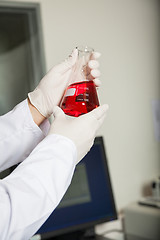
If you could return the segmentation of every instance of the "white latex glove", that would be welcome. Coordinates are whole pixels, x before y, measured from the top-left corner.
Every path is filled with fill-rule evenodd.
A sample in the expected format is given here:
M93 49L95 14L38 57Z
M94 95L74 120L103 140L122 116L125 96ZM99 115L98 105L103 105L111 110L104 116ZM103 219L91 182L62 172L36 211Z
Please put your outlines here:
M74 65L76 64L78 54L78 50L74 49L71 55L66 60L59 64L53 67L42 79L34 91L29 93L28 96L30 101L43 116L47 118L52 114L54 106L58 106L59 105L62 98L65 90L68 86L70 83L71 85L70 79L74 79L72 77ZM98 69L99 65L98 61L96 59L100 57L100 53L94 52L96 53L93 53L92 57L89 62L88 65L90 69L90 73L95 81L95 85L98 86L100 85L100 81L97 79L100 75L100 73Z
M58 106L54 108L54 113L53 111L54 119L50 129L49 134L58 134L68 138L72 140L75 144L77 148L77 160L76 164L85 156L92 146L96 135L97 130L99 129L103 122L106 115L106 112L109 106L105 104L93 110L92 111L77 118L67 116L64 113Z
M101 81L99 80L100 74L100 72L98 68L99 68L99 63L97 59L102 55L98 52L93 52L91 56L91 58L89 62L88 61L88 66L90 73L90 77L88 78L91 78L94 82L97 87L99 87L101 85Z

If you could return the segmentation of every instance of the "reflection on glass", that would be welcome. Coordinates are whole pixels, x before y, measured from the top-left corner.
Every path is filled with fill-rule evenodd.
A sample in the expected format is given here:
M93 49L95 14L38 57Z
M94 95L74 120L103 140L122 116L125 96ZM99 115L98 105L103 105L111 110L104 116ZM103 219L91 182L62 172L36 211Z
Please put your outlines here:
M73 177L72 182L65 195L58 207L58 208L70 206L79 204L86 203L91 201L91 197L90 193L88 180L87 177L86 167L84 163L80 163L82 164L77 165L76 170Z

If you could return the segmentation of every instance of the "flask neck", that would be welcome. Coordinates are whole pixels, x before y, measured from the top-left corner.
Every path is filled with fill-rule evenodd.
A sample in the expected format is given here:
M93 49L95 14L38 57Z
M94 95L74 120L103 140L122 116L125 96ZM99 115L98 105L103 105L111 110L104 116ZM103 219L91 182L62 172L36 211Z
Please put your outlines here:
M94 49L86 46L85 47L81 46L76 48L78 49L78 57L79 61L81 59L83 59L82 63L85 64L87 64L90 59L92 54L94 51Z
M92 48L86 47L77 47L78 51L78 59L74 69L74 77L73 82L74 82L91 81L90 70L88 66L88 63L91 58L91 56L94 50Z

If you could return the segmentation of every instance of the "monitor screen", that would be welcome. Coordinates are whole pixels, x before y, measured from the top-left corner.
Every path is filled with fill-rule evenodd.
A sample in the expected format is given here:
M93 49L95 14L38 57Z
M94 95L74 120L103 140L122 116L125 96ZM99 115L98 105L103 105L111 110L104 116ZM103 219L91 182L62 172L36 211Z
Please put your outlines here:
M53 212L37 233L41 235L42 239L47 239L51 237L66 233L80 230L89 228L94 226L99 223L115 220L117 217L115 205L109 173L107 162L106 154L104 146L103 137L96 137L94 144L90 151L76 167L74 175L71 184L68 189L65 195L57 208Z

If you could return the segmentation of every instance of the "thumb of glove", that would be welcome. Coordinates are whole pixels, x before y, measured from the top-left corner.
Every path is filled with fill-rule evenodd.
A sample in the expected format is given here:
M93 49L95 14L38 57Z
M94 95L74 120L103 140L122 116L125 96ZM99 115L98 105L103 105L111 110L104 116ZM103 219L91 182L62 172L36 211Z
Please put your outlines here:
M53 134L58 134L63 135L63 133L65 125L64 122L65 124L65 118L66 118L64 113L62 109L57 106L55 106L53 110L53 116L54 118L49 131L48 134L48 135Z
M77 60L78 54L78 50L75 48L72 52L67 59L60 64L55 67L55 68L57 72L62 74L68 70L69 69L73 67Z

